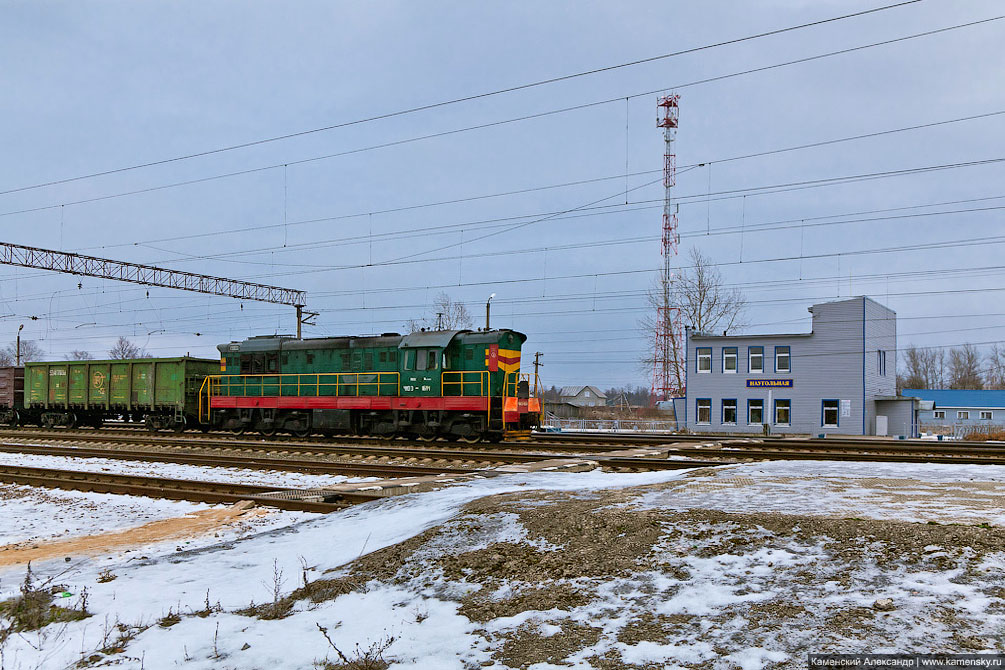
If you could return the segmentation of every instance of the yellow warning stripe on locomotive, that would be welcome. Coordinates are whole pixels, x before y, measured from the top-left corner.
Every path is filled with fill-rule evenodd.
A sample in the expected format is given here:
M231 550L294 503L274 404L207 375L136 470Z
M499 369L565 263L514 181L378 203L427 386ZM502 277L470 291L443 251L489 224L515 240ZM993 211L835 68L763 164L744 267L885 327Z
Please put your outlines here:
M514 372L520 370L520 350L497 349L491 348L486 350L485 365L490 371L494 371L493 358L497 364L497 369L507 372Z

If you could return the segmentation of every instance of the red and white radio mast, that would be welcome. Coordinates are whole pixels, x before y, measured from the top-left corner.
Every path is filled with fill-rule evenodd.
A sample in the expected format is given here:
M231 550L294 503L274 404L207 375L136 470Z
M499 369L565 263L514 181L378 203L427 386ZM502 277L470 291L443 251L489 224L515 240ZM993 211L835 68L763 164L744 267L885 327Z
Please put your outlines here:
M677 255L679 242L677 206L671 206L671 190L676 182L676 159L674 146L679 118L679 94L672 94L659 98L657 127L663 128L665 144L663 184L665 189L662 242L663 272L660 278L660 304L657 310L652 394L657 401L683 396L685 392L683 339L679 308L672 306L670 289L673 276L671 269L671 259Z

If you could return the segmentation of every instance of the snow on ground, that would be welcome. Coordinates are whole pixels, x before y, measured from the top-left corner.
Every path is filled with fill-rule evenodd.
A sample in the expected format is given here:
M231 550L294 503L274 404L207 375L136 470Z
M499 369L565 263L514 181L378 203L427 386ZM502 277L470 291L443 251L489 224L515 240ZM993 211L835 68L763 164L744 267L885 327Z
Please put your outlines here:
M808 651L1005 651L1005 550L1000 513L1005 468L989 467L813 463L803 462L640 474L579 473L511 475L373 502L328 516L304 515L289 524L191 550L149 552L144 560L100 557L34 566L76 594L87 586L92 618L8 639L2 655L3 668L61 668L83 660L89 667L146 668L312 668L339 657L317 626L348 656L365 655L374 644L394 668L644 668L802 668ZM952 509L944 518L990 519L994 527L931 524L941 491ZM0 586L5 592L23 578L23 570L0 570ZM109 566L117 579L98 584L98 573ZM251 602L271 604L277 591L281 599L269 607L245 610ZM873 607L879 598L893 599L890 611ZM988 490L999 510L981 507Z
M209 505L104 494L69 491L57 491L18 486L0 486L0 496L5 514L0 515L0 545L54 538L66 538L128 528L159 520L182 516L198 510L210 509ZM377 478L357 478L334 475L202 466L156 462L134 462L100 458L79 458L39 455L0 453L0 464L15 464L21 466L161 477L205 481L269 485L277 488L304 488L323 487L346 482L372 481ZM268 525L285 525L302 515L275 513Z
M40 489L26 486L0 485L0 497L3 513L0 517L0 545L54 538L65 538L123 529L154 521L182 516L210 506L180 501L160 500L108 494Z
M370 481L377 478L355 478L332 474L311 474L298 472L191 465L162 462L125 461L112 458L83 458L26 454L0 453L0 464L11 464L29 467L68 469L91 472L105 472L119 474L130 474L205 481L226 482L260 485L273 485L279 488L309 488L330 486L336 483Z
M658 508L679 509L714 509L730 512L749 512L754 499L758 510L766 512L825 515L846 518L861 518L946 523L987 523L1005 527L1005 466L974 465L870 463L802 461L776 461L720 468L714 474L690 479L685 488L655 492L643 498L644 503Z

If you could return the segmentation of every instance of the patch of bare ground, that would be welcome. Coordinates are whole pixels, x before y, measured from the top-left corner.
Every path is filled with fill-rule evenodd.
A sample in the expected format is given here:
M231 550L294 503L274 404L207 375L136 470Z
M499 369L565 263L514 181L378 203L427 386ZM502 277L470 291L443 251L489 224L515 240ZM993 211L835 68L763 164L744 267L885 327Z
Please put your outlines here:
M891 611L880 611L873 602L915 573L966 585L988 600L986 611L1005 611L1005 592L995 574L980 567L985 557L1005 553L1005 534L997 528L759 513L738 514L707 510L640 509L631 504L645 488L569 495L561 492L522 492L483 498L466 506L456 518L402 543L363 556L331 577L311 582L253 615L291 612L298 602L317 603L366 588L373 579L456 602L460 614L483 627L478 631L495 650L493 659L506 667L526 667L535 663L564 664L571 655L596 646L587 663L606 670L635 670L665 667L665 663L628 663L619 650L647 643L691 648L692 657L674 661L681 667L706 668L716 659L755 646L801 658L809 651L839 651L895 644L930 651L993 649L1005 652L1005 637L987 626L985 619L935 588L923 593L902 589ZM700 615L705 589L725 602ZM508 626L498 621L527 612L534 613ZM682 593L676 612L664 607ZM786 667L765 660L765 667Z
M510 668L525 668L538 663L560 664L564 659L573 654L596 644L602 632L601 628L568 621L563 621L553 624L560 627L561 631L547 634L543 632L537 624L530 623L524 624L511 631L494 635L489 638L497 647L493 653L492 658Z
M617 635L617 641L630 645L635 645L641 642L654 642L664 644L680 639L684 636L693 634L698 617L690 614L656 615L650 612L646 612L631 621L620 630Z
M459 612L473 622L486 622L497 618L513 616L525 611L545 611L555 609L568 611L588 604L594 598L592 593L565 583L559 583L538 587L528 587L507 598L497 599L492 598L479 591L462 598Z

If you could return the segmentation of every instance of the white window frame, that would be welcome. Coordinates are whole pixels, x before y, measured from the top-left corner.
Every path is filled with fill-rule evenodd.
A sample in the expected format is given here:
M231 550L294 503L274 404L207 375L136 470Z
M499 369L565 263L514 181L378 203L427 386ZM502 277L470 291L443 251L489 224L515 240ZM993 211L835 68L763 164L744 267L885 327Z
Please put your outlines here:
M757 346L755 347L748 347L748 372L751 374L762 374L764 371L764 346ZM752 363L755 355L759 357L760 361L759 368L755 369ZM753 350L756 348L760 350L755 354Z
M993 412L989 410L981 410L980 413L980 419L989 421L993 419Z
M933 413L933 420L938 419L944 420L945 418L945 410L934 410Z
M792 404L791 399L774 399L774 425L781 426L791 426L792 410ZM778 420L778 413L780 408L778 403L788 403L786 407L788 414L788 421L782 422Z
M738 347L724 347L722 350L722 370L723 374L736 374L738 371ZM726 364L727 362L727 357L731 358L733 362L733 369L728 369Z
M747 408L747 424L761 426L764 422L764 399L748 399ZM761 416L761 421L757 422L751 422L751 412L753 403L760 402Z
M711 425L711 398L696 398L696 425ZM700 416L702 409L707 409L708 416L706 421L702 421Z
M738 399L734 398L730 398L728 399L722 399L722 410L721 408L722 416L722 425L737 425L737 411ZM726 410L727 406L731 406L733 410L734 421L726 421ZM727 401L731 401L731 405L727 405Z
M969 420L969 410L957 410L957 420Z
M840 400L836 399L823 399L821 403L821 413L822 427L840 427ZM827 423L827 413L829 409L833 409L834 415L834 423ZM833 408L828 408L825 403L833 403Z
M712 347L701 347L696 349L696 362L697 366L696 371L699 374L710 374L712 371ZM702 369L702 362L707 359L707 369Z
M786 345L780 345L775 347L775 364L774 369L776 373L791 373L791 347ZM787 365L784 369L779 366L780 349L785 349L785 357L787 361Z

